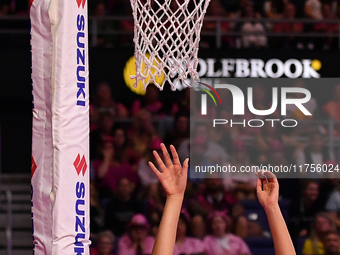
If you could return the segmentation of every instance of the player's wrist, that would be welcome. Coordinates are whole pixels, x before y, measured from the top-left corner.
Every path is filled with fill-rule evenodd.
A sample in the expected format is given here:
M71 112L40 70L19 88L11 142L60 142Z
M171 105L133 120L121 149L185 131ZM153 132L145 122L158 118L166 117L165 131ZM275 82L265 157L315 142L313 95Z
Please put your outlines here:
M178 193L174 194L168 194L167 197L168 200L181 201L183 201L184 197L184 193Z
M278 201L273 201L275 202L271 202L267 203L264 207L264 211L265 209L266 213L275 213L276 211L280 211L280 207L279 206Z

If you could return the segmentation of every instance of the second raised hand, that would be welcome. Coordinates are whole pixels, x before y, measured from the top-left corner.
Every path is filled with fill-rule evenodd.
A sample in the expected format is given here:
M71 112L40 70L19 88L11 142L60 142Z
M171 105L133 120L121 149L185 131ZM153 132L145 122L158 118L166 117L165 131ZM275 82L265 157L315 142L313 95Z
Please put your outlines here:
M153 151L153 155L155 156L156 160L161 172L157 169L153 163L149 161L149 165L158 178L166 192L168 196L173 195L183 195L185 191L187 182L188 163L189 159L187 158L184 162L182 167L176 150L173 145L170 145L170 149L172 154L173 162L164 144L162 142L161 147L164 159L164 162L156 151Z

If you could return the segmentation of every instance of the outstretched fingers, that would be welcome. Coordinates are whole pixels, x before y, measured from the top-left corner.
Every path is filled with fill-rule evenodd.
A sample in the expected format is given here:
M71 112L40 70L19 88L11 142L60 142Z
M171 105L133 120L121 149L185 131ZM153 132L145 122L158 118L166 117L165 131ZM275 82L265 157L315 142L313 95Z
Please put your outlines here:
M148 162L150 167L157 177L160 178L161 173L150 160L149 162Z
M158 164L158 165L162 172L166 171L167 167L165 165L163 161L160 157L156 151L153 151L153 154Z
M182 173L187 175L188 171L189 163L189 158L186 158L184 162L183 163Z
M170 149L172 154L174 165L176 165L181 166L180 162L179 157L175 148L173 145L170 145Z
M165 145L162 143L161 142L161 147L163 154L165 162L167 166L168 167L174 166L173 165L173 164L170 156L167 150Z

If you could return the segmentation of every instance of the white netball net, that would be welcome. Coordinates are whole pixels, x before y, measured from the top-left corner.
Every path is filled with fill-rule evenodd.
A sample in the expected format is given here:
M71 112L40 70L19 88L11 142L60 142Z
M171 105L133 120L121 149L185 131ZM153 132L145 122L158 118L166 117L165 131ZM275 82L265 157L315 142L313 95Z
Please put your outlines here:
M162 90L167 80L174 91L178 80L188 86L199 79L197 72L197 66L198 62L197 57L199 47L200 33L206 11L209 4L210 0L130 0L133 12L134 22L134 36L136 67L136 74L130 77L135 80L135 87L139 81L143 81L143 87L145 90L149 83L153 83ZM158 78L164 76L163 80Z

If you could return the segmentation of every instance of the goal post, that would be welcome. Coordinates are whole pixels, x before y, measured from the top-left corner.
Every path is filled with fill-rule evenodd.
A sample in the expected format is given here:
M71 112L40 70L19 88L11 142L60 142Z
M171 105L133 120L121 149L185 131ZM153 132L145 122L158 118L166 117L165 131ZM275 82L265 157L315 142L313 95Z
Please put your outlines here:
M89 75L88 66L88 29L87 6L86 0L34 0L31 5L30 15L31 21L32 72L33 94L33 123L32 146L32 209L34 249L36 254L50 254L54 255L73 254L89 254L89 200L89 98L88 79Z

